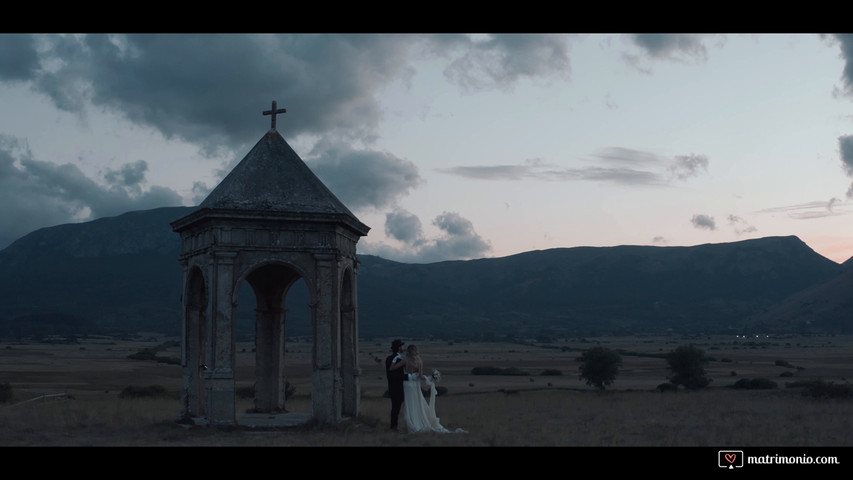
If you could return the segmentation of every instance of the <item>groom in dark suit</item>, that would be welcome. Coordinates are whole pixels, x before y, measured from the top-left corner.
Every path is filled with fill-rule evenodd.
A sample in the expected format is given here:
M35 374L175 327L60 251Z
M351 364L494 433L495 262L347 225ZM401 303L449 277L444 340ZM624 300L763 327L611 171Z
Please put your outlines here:
M404 399L403 383L404 379L404 368L391 369L391 367L403 359L402 354L404 342L396 338L391 345L392 354L385 359L386 375L388 382L388 390L392 403L390 419L390 428L397 431L398 425L398 418Z

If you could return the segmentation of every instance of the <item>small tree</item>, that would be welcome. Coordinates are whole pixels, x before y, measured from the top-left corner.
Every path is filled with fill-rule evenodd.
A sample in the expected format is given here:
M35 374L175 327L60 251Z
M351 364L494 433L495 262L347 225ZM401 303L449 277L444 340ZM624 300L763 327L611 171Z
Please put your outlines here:
M706 377L705 366L709 361L702 350L691 345L679 347L667 354L666 360L673 375L670 380L674 385L682 385L688 389L700 389L708 386L711 380Z
M616 352L603 347L598 346L585 350L577 360L581 363L579 380L586 380L586 384L590 386L594 386L602 390L607 386L611 385L617 374L622 362L621 356Z

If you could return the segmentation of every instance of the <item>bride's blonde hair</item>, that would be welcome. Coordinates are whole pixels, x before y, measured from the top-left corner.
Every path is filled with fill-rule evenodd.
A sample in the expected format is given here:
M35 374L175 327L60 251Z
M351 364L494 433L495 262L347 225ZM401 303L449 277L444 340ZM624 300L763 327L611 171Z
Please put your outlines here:
M422 368L422 361L418 349L416 345L408 345L406 352L406 356L407 364L413 367L419 372Z

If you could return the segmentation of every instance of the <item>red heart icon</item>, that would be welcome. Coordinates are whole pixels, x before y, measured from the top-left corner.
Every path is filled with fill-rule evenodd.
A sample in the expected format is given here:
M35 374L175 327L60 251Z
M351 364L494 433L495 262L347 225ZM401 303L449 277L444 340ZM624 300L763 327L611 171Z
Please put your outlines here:
M725 454L725 459L731 464L733 464L734 463L736 458L736 454Z

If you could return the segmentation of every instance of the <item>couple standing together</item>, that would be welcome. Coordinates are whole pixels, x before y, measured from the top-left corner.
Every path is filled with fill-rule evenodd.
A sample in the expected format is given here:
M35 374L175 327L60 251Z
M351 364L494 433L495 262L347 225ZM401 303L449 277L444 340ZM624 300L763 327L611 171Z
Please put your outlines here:
M433 379L423 374L423 364L416 345L410 345L404 350L402 341L398 339L393 341L391 346L392 354L386 358L385 363L389 394L392 402L390 422L392 430L397 430L399 414L402 410L408 433L428 432L451 433L451 431L443 427L435 413L435 399L437 393ZM429 402L425 399L422 390L422 385L429 388ZM455 433L466 433L461 429L457 429Z

